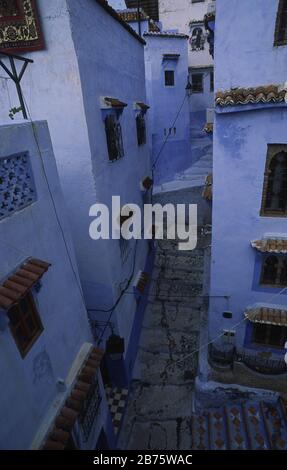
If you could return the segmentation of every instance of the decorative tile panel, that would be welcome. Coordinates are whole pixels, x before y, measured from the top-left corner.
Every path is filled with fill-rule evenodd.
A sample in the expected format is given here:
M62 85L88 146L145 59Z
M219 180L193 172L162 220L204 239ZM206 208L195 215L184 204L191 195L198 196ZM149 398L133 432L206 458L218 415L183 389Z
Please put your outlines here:
M0 220L26 207L36 201L36 191L32 171L29 160L29 156L28 152L25 152L0 158Z

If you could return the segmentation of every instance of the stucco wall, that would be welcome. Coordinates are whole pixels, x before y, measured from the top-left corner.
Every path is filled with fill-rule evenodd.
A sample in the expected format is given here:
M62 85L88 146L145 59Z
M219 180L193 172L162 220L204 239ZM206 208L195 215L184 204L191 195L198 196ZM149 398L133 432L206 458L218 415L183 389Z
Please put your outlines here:
M159 16L164 30L177 30L180 32L190 35L190 22L195 21L203 20L204 16L207 12L208 4L213 2L210 0L203 0L202 2L192 3L191 0L159 0ZM189 60L189 66L205 66L212 65L213 61L209 53L209 49L206 41L205 46L203 51L192 51L190 43L188 46Z
M137 144L135 120L134 101L146 101L143 45L94 0L48 2L39 0L39 8L47 49L26 55L35 61L28 67L22 82L23 92L33 119L45 118L49 122L60 177L69 214L81 279L87 305L91 309L110 309L123 286L123 281L132 274L134 242L130 242L130 255L128 261L122 266L118 241L92 241L89 236L89 209L95 202L106 202L110 207L112 195L120 195L123 203L141 203L140 182L149 172L149 146L139 148ZM122 125L125 154L123 159L112 164L108 160L106 137L100 107L100 96L113 96L129 103L122 116ZM124 313L120 321L120 333L128 339L135 308L134 296L127 295L119 307ZM9 108L18 103L12 83L8 82L9 95L3 80L0 96L0 119L7 119ZM138 251L135 266L135 273L144 267L147 250L145 242ZM107 320L107 314L102 313L103 320Z
M145 50L147 83L147 92L149 101L152 105L151 113L152 125L152 155L154 163L161 151L155 170L156 183L172 180L175 173L190 166L190 147L189 124L189 98L187 97L183 105L184 98L186 94L187 76L187 40L184 38L143 36L147 43ZM174 70L175 84L173 87L165 86L165 70ZM163 60L163 54L171 53L180 54L178 60ZM169 138L167 140L167 134L170 128L176 127L176 135L173 129ZM182 108L175 125L172 125L182 105Z
M214 167L213 176L214 180L213 217L213 238L211 282L210 332L212 339L219 333L221 328L229 329L243 319L245 309L251 304L259 302L277 304L286 307L287 301L286 294L278 297L278 289L258 291L258 285L254 286L254 274L257 252L250 245L250 241L260 239L267 233L286 233L286 218L261 217L260 213L263 185L268 143L286 143L286 124L287 112L286 104L284 108L278 108L216 115L216 120L214 136ZM244 322L236 328L237 344L243 345L246 326ZM233 311L233 320L223 319L222 313L226 310ZM212 296L230 296L229 300L222 298Z
M43 275L40 293L34 292L34 298L43 324L44 330L24 359L22 359L8 327L0 333L0 369L2 384L0 411L0 449L21 449L28 448L52 400L56 394L56 382L58 378L65 378L72 363L83 342L92 340L86 313L76 276L78 275L60 186L47 124L39 121L36 125L36 133L42 155L41 159L31 125L27 123L9 124L0 126L1 151L0 158L28 150L37 193L37 200L31 205L0 221L0 255L1 259L0 276L2 281L29 257L35 257L51 263L51 268ZM63 233L60 228L47 184L45 173L48 179ZM72 268L64 241L63 234L73 263Z
M287 301L286 293L278 296L280 289L263 289L259 286L258 275L262 262L258 253L251 247L250 242L261 238L268 233L286 233L286 218L260 217L264 174L267 154L267 143L286 143L286 103L271 105L257 105L229 107L224 110L217 109L214 131L213 212L213 241L211 273L210 334L212 339L224 329L236 329L236 344L242 346L245 338L246 324L243 320L245 308L254 303L270 303L286 307ZM286 80L287 47L273 47L276 14L278 2L268 2L261 0L254 1L254 8L250 9L248 1L222 0L217 1L215 41L215 90L264 85L272 83L280 84ZM227 310L233 313L233 319L223 319L222 313ZM276 357L284 354L280 350Z
M276 18L279 0L253 0L251 9L249 0L217 0L216 5L215 59L216 65L216 91L238 87L248 87L271 84L279 84L286 81L287 47L273 47Z
M146 102L144 55L144 46L93 0L78 1L69 0L72 33L78 59L91 152L92 172L97 190L96 199L89 195L91 203L100 202L111 208L111 196L116 195L121 197L122 204L135 203L142 206L143 198L140 189L140 182L145 176L150 174L150 156L148 144L138 147L137 140L134 103L138 101ZM82 245L85 252L79 261L83 285L89 307L96 309L100 308L109 309L132 273L135 248L135 241L131 240L129 244L130 256L123 265L120 255L119 240L110 240L97 242L90 239L86 228L91 221L88 216L89 205L82 215L83 219L81 227L82 235ZM100 108L100 96L111 96L129 104L120 116L125 154L122 159L112 163L108 161L106 138L102 112ZM128 342L136 307L134 296L126 294L117 309L119 330ZM147 243L139 240L136 258L134 272L144 268L147 254ZM83 22L88 33L84 34L79 24L79 17ZM107 271L107 281L105 287L102 275L103 271ZM107 319L107 314L98 312L103 319ZM78 160L78 171L81 171L81 162Z

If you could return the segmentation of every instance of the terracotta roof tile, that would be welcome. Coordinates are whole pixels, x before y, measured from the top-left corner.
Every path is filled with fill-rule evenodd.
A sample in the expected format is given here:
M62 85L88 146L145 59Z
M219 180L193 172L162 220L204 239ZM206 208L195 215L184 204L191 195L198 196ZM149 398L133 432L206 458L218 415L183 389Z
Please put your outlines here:
M30 289L36 284L51 265L48 263L34 258L30 258L21 265L18 270L7 279L3 283L0 287L0 308L9 309L15 304L20 301L22 297L26 295L29 289Z
M117 12L121 19L126 22L131 22L138 21L138 10L135 8L130 8L132 9L121 10L117 10ZM141 7L140 10L140 20L147 20L150 18L149 17L144 11Z
M263 307L257 306L249 308L245 311L245 317L250 321L254 323L270 324L275 325L283 326L287 326L287 310L285 309L262 306Z
M149 279L150 277L148 273L141 271L138 276L136 282L136 289L142 294L143 294L149 282Z
M213 133L213 129L214 127L213 123L206 123L203 129L205 132L209 134L209 133Z
M185 34L181 33L164 31L150 31L144 33L144 37L148 36L153 37L173 38L184 39L189 39L189 36Z
M127 103L125 103L115 98L109 97L105 97L105 100L108 105L114 108L123 108L127 106Z
M251 242L252 247L263 253L269 252L270 253L277 253L286 254L287 252L287 237L286 239L274 238L264 238L266 239L256 240Z
M146 104L143 102L136 102L137 107L138 107L144 111L148 111L146 110L150 109L150 106Z
M238 105L254 104L263 103L279 103L284 102L286 94L286 90L279 91L279 85L269 85L267 86L262 86L255 88L236 88L226 91L220 91L216 93L215 104L222 107Z

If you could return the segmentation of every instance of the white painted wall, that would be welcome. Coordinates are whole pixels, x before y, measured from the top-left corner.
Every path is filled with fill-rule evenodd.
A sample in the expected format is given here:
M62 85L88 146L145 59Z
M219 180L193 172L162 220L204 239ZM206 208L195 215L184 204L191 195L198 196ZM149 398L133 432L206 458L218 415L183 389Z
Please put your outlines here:
M190 23L192 21L204 20L204 16L207 12L208 4L213 2L213 0L205 0L194 3L190 0L159 0L159 17L164 30L178 30L178 32L185 33L191 36ZM195 67L198 66L202 67L212 65L213 61L209 53L208 43L206 41L204 51L192 51L190 43L188 47L189 53L189 66Z

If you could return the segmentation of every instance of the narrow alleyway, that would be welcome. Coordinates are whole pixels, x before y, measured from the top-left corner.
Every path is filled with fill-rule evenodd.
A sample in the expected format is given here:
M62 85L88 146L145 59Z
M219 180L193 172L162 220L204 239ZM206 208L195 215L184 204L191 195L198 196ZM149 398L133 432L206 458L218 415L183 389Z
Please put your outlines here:
M119 449L190 449L192 439L190 434L193 392L198 363L198 354L183 360L190 352L199 348L201 323L206 310L202 287L204 260L204 246L208 241L206 236L201 236L195 251L178 251L176 241L167 240L159 241L150 291L148 305L146 310L134 375L127 408L119 440ZM181 193L183 198L185 193Z

